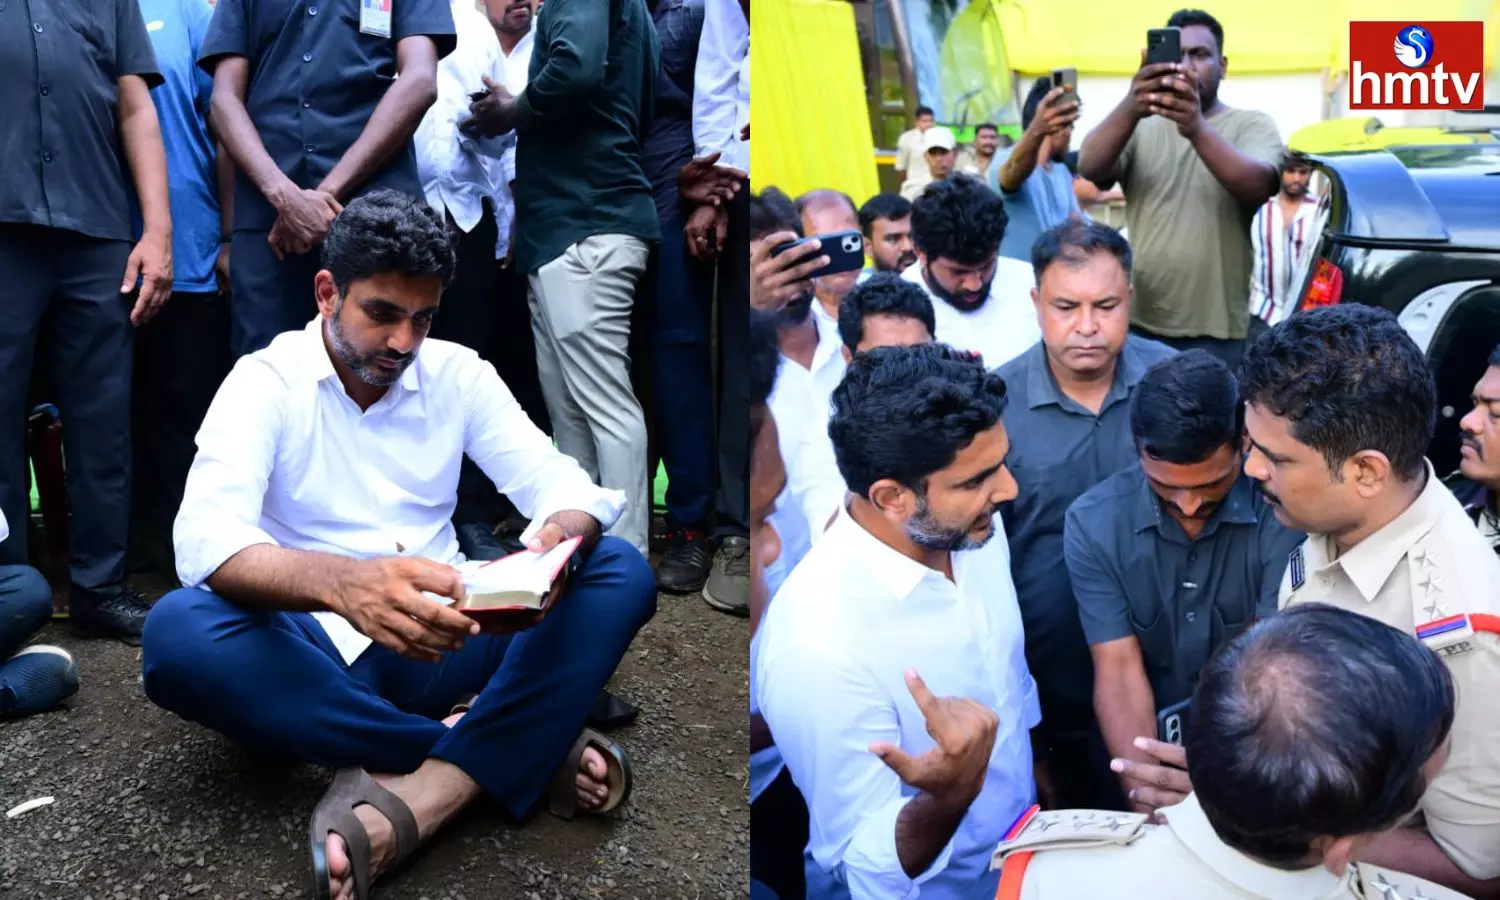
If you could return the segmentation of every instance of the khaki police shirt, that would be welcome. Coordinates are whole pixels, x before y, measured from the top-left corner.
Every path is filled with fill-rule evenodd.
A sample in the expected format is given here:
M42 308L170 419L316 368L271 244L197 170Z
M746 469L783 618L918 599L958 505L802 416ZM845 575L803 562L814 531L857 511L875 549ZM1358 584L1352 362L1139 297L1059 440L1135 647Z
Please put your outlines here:
M1409 633L1428 622L1463 613L1500 614L1500 560L1450 492L1436 477L1429 463L1427 485L1412 506L1386 526L1337 558L1333 538L1313 534L1293 553L1282 582L1279 607L1319 601L1368 615ZM1500 690L1500 636L1481 632L1465 643L1466 651L1445 656L1456 687L1457 703L1449 760L1421 801L1428 832L1467 875L1482 880L1500 876L1500 706L1494 700Z
M1264 900L1420 900L1452 900L1463 895L1410 876L1362 865L1337 876L1322 866L1292 871L1261 864L1220 841L1193 795L1163 812L1167 825L1147 825L1143 815L1077 809L1037 814L1014 840L1001 843L992 865L1003 865L1009 854L1028 849L1034 852L1024 871L1018 896L1022 900L1215 900L1219 898L1260 898ZM998 897L1009 900L1004 880Z

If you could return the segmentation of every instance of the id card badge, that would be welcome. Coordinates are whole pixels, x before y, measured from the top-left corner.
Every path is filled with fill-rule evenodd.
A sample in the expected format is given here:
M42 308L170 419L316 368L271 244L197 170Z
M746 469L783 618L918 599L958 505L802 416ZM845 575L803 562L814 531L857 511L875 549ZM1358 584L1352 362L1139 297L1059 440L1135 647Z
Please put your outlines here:
M361 0L360 23L360 33L385 38L391 38L392 0Z

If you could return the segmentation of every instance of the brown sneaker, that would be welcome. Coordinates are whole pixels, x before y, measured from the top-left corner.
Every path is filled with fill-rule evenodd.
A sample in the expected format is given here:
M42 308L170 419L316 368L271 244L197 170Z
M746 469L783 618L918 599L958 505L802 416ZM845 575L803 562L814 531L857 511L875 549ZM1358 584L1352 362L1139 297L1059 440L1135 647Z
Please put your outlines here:
M702 591L702 596L706 603L717 610L741 617L749 617L749 539L732 535L721 540L718 552L713 562L713 568Z

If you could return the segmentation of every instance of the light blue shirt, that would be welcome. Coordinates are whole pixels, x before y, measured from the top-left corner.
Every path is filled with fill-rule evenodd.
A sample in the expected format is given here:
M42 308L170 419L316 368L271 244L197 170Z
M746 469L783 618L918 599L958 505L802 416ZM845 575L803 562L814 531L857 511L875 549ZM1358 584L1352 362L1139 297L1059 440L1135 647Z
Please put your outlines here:
M1064 162L1056 161L1047 166L1037 165L1015 193L1004 191L999 184L999 171L1014 149L998 150L987 175L988 183L1002 196L1008 220L1000 249L1000 256L1029 262L1033 245L1040 234L1064 222L1072 212L1082 213L1073 190L1073 177Z
M217 290L214 267L220 244L220 209L216 187L215 148L206 126L213 79L195 62L214 11L206 0L137 0L165 83L151 90L166 153L173 232L174 292L212 292Z

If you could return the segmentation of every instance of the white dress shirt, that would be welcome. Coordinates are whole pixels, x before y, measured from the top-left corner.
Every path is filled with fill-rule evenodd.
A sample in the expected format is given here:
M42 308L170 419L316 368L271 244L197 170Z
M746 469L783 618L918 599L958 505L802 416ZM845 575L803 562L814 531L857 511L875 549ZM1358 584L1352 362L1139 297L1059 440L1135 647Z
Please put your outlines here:
M749 24L737 0L705 0L704 18L694 76L693 126L696 155L700 157L716 151L722 153L718 163L749 172L749 142L741 139L742 130L749 123L750 95Z
M1021 619L1011 579L1008 544L997 516L996 533L984 547L951 556L956 583L879 542L844 511L789 577L763 614L751 688L781 754L810 810L810 854L836 897L965 900L994 895L997 876L987 871L990 856L1005 830L1035 799L1029 730L1041 720L1036 690L1025 660ZM872 742L892 743L914 756L935 746L903 677L914 668L937 696L969 697L997 711L999 727L984 787L935 863L915 880L905 876L896 850L895 821L915 792L867 748ZM821 896L810 882L809 896Z
M996 260L996 269L988 300L976 310L964 312L932 293L922 274L920 263L915 263L902 273L902 278L920 286L927 291L934 308L936 329L934 339L959 349L979 353L986 368L994 369L1018 356L1040 340L1041 333L1030 292L1036 283L1031 265L1017 260L1001 257Z
M267 348L239 360L220 388L204 420L173 534L181 584L199 588L228 558L257 543L357 558L408 555L450 564L462 561L452 523L461 459L466 453L522 513L532 518L532 533L557 511L580 509L610 528L624 508L624 493L598 488L574 460L560 453L530 420L491 366L461 345L439 340L425 340L415 360L382 398L363 413L345 391L323 341L321 316L302 330L281 334ZM347 663L352 663L372 642L339 615L314 613Z

